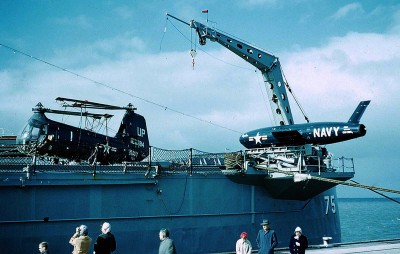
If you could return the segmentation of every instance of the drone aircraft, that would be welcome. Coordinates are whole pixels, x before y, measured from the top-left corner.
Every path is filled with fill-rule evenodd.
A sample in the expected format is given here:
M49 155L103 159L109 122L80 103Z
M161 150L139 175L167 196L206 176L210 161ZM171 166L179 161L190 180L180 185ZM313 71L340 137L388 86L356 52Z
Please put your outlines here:
M269 147L274 146L295 146L308 144L317 145L322 145L336 143L360 137L366 135L366 127L362 124L359 123L362 116L370 102L371 101L361 101L348 121L349 122L321 122L285 125L263 128L251 131L244 134L240 137L240 143L248 149Z
M17 138L17 143L19 151L28 155L43 155L66 159L77 162L86 161L92 164L112 164L117 163L141 161L149 155L149 143L145 117L134 112L135 108L130 104L125 107L121 107L82 100L71 99L58 97L56 100L64 103L64 107L80 108L80 111L67 111L44 108L42 104L38 103L36 107L32 109L34 113L29 120L22 132ZM85 110L89 109L117 110L126 110L118 131L114 137L101 134L95 131L69 125L52 120L46 117L45 113L69 115L91 118L95 121L96 120L104 119L106 123L114 115L89 113Z
M237 55L260 71L263 78L275 123L273 127L266 127L250 131L241 135L239 139L240 143L248 149L272 147L299 146L308 144L313 145L322 145L340 142L360 137L366 135L366 127L359 122L370 101L361 101L353 114L350 118L348 122L320 122L310 123L307 116L304 113L301 107L300 108L308 123L295 124L293 118L289 100L287 94L287 90L292 94L297 103L297 100L285 77L280 63L279 58L262 49L249 44L244 41L216 29L203 24L194 20L187 22L167 13L167 16L187 25L196 31L198 36L200 45L206 45L207 40L218 43L230 51Z

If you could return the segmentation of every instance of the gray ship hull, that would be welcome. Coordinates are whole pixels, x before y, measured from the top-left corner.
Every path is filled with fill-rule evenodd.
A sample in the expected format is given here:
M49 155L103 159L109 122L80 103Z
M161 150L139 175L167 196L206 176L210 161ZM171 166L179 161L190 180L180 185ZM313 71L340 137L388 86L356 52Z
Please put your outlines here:
M255 241L262 219L269 219L272 223L271 227L277 232L280 247L286 247L290 236L296 226L302 227L304 234L308 236L311 244L321 244L323 235L332 237L332 242L340 242L341 238L338 208L336 202L336 191L334 187L306 201L276 199L272 198L263 186L246 185L234 182L214 168L188 172L170 171L152 172L145 178L146 170L139 168L128 170L122 166L104 167L95 171L89 166L78 171L74 170L74 166L64 166L56 170L50 165L36 166L35 173L17 172L8 168L3 163L0 175L0 201L2 205L0 213L0 242L3 253L34 253L41 241L48 241L52 253L70 253L73 247L68 242L78 224L86 224L89 228L89 235L94 241L100 232L100 224L105 221L110 222L117 240L117 253L157 253L159 244L158 234L159 228L169 228L177 249L178 253L213 253L234 251L236 241L242 231L246 231L255 249L257 249Z

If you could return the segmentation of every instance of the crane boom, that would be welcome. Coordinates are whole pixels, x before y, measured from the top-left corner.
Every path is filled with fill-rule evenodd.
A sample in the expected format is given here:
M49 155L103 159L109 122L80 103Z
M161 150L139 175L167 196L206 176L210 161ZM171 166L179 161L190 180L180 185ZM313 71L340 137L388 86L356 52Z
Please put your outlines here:
M282 72L279 58L263 50L239 40L207 26L199 22L192 20L188 23L167 13L166 15L188 25L196 31L199 38L200 45L205 45L207 39L213 42L217 42L243 59L255 67L261 72L267 92L274 119L276 125L290 125L294 123L290 106L286 90L286 84Z

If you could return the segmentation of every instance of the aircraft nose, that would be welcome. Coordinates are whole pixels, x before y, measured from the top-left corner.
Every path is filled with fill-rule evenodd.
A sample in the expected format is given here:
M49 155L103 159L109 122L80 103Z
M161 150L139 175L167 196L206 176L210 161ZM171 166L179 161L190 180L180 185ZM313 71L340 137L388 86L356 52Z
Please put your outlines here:
M245 146L244 143L245 145L245 137L247 137L247 134L244 134L240 136L239 140L242 145Z

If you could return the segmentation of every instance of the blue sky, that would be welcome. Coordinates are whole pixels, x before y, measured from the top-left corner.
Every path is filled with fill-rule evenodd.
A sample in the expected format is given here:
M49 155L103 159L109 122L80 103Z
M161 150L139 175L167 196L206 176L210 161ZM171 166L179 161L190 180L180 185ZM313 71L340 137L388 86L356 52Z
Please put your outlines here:
M272 125L270 110L266 101L261 74L248 64L217 44L209 42L204 46L199 46L194 32L184 25L165 16L167 12L186 21L193 19L205 23L207 15L200 13L205 9L209 10L208 18L217 28L262 48L279 57L287 79L311 121L347 121L360 100L372 100L361 122L367 126L367 136L327 147L335 156L354 157L356 173L354 180L364 184L396 189L400 189L399 159L398 155L400 135L399 129L400 79L400 3L396 1L318 1L308 0L276 1L272 0L190 1L21 1L2 0L0 4L0 43L88 78L85 79L0 46L1 128L18 133L32 113L31 108L39 102L50 108L59 108L54 99L58 96L88 100L124 106L131 102L138 108L137 112L146 116L151 145L168 149L194 148L212 152L243 149L238 140L241 132ZM367 196L369 192L340 186L339 196ZM290 96L295 122L300 123L304 121L293 100ZM115 116L110 123L111 128L117 129L123 113L112 112ZM193 48L197 50L194 69L189 51Z

